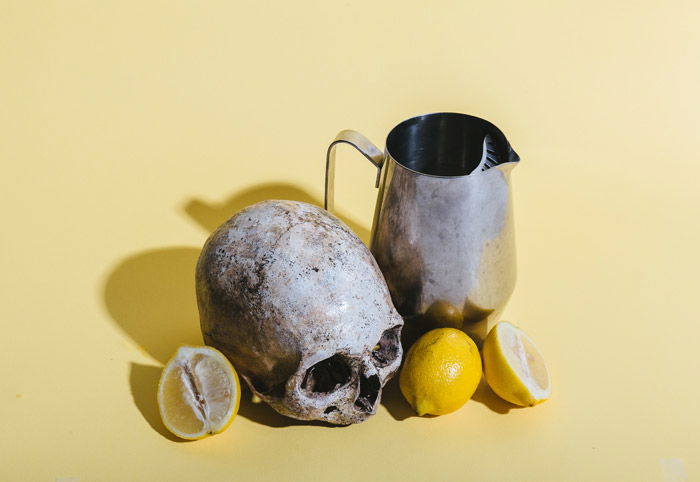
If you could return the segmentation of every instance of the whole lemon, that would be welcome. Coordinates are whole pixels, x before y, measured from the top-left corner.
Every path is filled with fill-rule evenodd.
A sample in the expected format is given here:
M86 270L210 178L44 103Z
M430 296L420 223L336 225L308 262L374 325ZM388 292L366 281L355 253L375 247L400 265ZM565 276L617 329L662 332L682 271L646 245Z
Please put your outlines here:
M480 355L476 345L464 332L453 328L440 328L429 331L418 339L408 352L400 374L399 383L402 394L419 415L431 414L441 415L453 412L465 404L475 392L482 375L482 367Z

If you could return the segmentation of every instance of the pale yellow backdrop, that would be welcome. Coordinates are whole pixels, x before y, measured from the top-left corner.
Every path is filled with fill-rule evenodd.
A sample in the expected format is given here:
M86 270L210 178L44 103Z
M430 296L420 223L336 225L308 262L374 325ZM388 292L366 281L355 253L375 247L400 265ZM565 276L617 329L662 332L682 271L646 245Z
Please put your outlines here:
M0 1L1 315L3 332L0 354L0 480L19 480L438 480L675 481L700 479L698 341L700 334L700 154L700 7L697 2L296 1L292 2L69 1ZM531 409L513 409L483 388L459 412L438 418L415 418L392 385L378 414L364 424L343 428L299 425L247 400L227 433L196 443L178 443L166 435L156 412L155 387L162 364L180 342L200 342L193 284L193 265L209 232L239 208L267 197L321 201L324 150L339 129L356 128L381 145L392 125L415 114L446 110L475 114L491 120L503 129L523 160L513 173L519 280L505 316L523 326L537 342L549 363L554 386L552 401ZM366 241L374 204L373 168L357 154L343 148L339 156L338 206L341 214Z

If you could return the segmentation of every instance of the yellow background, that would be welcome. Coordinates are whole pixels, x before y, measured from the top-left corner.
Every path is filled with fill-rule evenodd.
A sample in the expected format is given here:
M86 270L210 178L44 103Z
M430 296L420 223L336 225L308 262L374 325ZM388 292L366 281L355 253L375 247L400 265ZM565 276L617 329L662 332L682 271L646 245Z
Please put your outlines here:
M0 1L0 130L2 249L0 253L0 314L4 328L0 353L0 475L3 480L446 480L683 480L700 478L698 353L700 265L700 155L700 8L697 2L568 2L360 1L230 2L148 1L98 2ZM177 443L164 432L155 406L155 388L162 364L181 342L200 342L192 273L201 246L211 230L243 206L269 197L321 201L324 149L339 129L356 128L381 145L393 124L416 114L446 110L486 117L502 128L523 161L513 173L519 281L504 317L520 324L537 342L549 363L554 389L551 401L531 409L512 409L483 387L459 412L438 418L414 418L392 384L377 415L362 425L340 428L302 425L244 399L239 416L225 434L194 443ZM348 148L339 149L337 199L340 214L367 241L375 197L373 167Z

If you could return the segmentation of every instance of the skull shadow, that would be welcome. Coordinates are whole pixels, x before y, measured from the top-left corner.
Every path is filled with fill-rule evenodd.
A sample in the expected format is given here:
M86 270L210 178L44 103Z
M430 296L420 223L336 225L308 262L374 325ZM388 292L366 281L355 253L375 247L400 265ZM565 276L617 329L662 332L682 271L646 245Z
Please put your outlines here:
M195 268L201 248L193 246L171 246L135 253L118 262L108 273L102 291L104 305L117 326L144 352L163 366L181 344L202 345L195 291ZM287 199L319 204L319 200L298 187L287 184L264 184L240 192L221 203L210 203L197 199L188 200L184 206L185 213L208 233L245 206L268 199ZM148 424L167 439L175 440L163 425L157 408L156 395L161 367L132 363L129 381L134 403ZM264 403L255 403L247 387L244 386L239 410L240 415L254 422L274 427L305 425L336 427L322 422L299 421L280 415ZM366 243L370 232L360 225L340 216Z

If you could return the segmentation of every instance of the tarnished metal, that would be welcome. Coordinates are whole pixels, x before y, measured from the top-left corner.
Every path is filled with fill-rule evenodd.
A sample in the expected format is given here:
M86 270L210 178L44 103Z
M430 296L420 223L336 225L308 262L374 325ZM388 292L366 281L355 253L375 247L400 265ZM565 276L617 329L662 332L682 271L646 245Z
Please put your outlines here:
M358 132L351 130L344 130L339 132L335 139L329 146L327 150L326 161L325 186L324 208L332 212L334 208L334 189L335 167L335 145L342 143L346 143L354 147L364 155L377 169L377 174L375 187L379 187L379 183L384 156L382 152L364 136Z
M378 149L357 132L344 130L329 149L329 160L334 143L343 142L350 132L352 143L382 171L370 247L387 282L395 305L406 321L406 330L417 327L451 326L461 328L480 342L500 315L514 289L516 272L510 172L519 160L501 131L491 123L477 117L453 113L435 113L411 118L397 125L388 135L383 159L377 159ZM331 207L328 177L332 188L332 170L327 171L326 207Z

